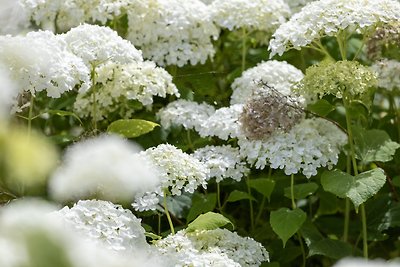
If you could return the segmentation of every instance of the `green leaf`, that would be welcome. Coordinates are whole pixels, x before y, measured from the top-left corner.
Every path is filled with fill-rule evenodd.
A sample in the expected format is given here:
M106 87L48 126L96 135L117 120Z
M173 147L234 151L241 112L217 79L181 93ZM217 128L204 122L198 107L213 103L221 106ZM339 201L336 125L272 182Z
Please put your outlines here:
M316 183L310 182L311 183L298 184L293 186L294 192L294 198L297 199L304 199L310 195L311 195L316 192L317 188L318 190L318 186ZM284 196L290 199L291 199L291 189L290 187L286 187L284 190Z
M307 108L310 111L317 114L317 115L325 117L327 115L331 112L337 108L335 106L330 104L327 100L323 99L320 99L315 103L308 105Z
M187 212L191 206L192 202L191 197L189 193L185 193L178 196L167 196L167 205L170 213L176 217L179 218L184 218L185 214L185 210Z
M339 209L339 201L337 197L333 194L329 192L323 191L322 190L316 194L319 198L319 206L317 212L318 215L322 215L333 214L337 213Z
M212 212L208 212L206 213L201 215L197 217L194 221L189 224L186 230L187 231L189 232L197 230L213 230L224 226L228 224L232 225L232 229L234 226L232 222L228 219L222 215L217 213Z
M383 170L378 168L362 173L354 177L346 173L336 170L332 171L324 172L321 178L321 183L323 187L326 191L331 192L341 198L348 197L353 203L356 209L357 209L360 204L364 203L368 199L373 196L382 188L386 181L386 177Z
M279 237L283 242L283 246L285 247L287 240L295 234L301 227L305 221L307 216L305 212L297 208L293 210L286 208L282 208L276 211L272 211L270 215L270 223L273 230Z
M264 196L270 201L270 197L275 187L275 183L277 182L273 181L275 180L262 178L260 179L253 179L249 180L249 186L254 189L258 192L262 194Z
M357 158L363 161L364 164L375 161L386 162L392 160L394 155L396 151L400 146L399 144L391 140L388 134L384 131L375 129L371 130L366 130L358 127L353 130Z
M255 198L250 195L246 192L235 190L234 189L229 195L226 201L227 202L234 202L239 201L245 199L249 199L255 201Z
M325 171L322 175L321 180L321 184L323 187L325 191L330 192L341 198L345 198L347 197L347 193L350 189L352 185L354 182L354 177L351 175L346 173L339 170L334 170L332 171Z
M186 218L188 222L192 221L194 219L200 214L210 211L214 210L217 201L217 197L216 193L209 193L206 195L195 193L193 196L192 201L192 205Z
M338 259L343 258L352 254L352 248L349 244L342 241L330 239L329 238L325 238L316 242L312 242L309 246L309 254L308 256L318 255L322 255L333 259Z
M122 119L113 122L109 125L107 131L109 132L118 134L123 136L127 138L134 138L143 135L152 131L155 127L159 126L159 124L149 121L137 119L132 119L124 120L126 119Z
M392 207L390 207L389 211L385 213L385 215L381 223L378 228L378 230L386 230L391 227L399 227L400 225L400 203L395 203L397 204L393 204Z

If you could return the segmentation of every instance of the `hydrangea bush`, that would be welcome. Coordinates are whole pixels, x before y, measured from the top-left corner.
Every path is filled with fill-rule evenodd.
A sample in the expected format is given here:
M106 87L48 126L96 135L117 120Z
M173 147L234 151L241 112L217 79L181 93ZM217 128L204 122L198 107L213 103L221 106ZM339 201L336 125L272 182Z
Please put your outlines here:
M400 174L400 2L395 0L95 0L0 0L0 267L115 267L138 266L166 267L347 266L399 266Z

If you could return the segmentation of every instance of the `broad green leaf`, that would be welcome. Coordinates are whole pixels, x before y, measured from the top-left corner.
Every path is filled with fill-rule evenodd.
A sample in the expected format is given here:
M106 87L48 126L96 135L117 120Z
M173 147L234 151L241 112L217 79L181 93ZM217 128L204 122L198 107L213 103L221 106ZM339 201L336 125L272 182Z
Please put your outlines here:
M270 215L270 223L273 230L279 237L283 242L283 246L285 247L287 240L295 234L301 227L305 221L307 216L305 212L297 208L293 210L286 208L282 208L276 211L272 211Z
M213 230L224 226L228 224L232 225L233 228L234 226L231 221L222 215L217 213L212 212L208 212L206 213L201 215L197 217L194 221L189 224L186 230L189 232L197 230Z
M327 115L331 112L336 109L336 107L328 102L328 101L324 99L320 99L315 103L308 105L307 108L310 111L317 114L318 115L323 117Z
M306 220L306 221L303 225L300 230L301 234L304 239L307 246L310 246L311 243L319 241L323 239L324 238L323 236L316 227L311 221L312 220Z
M119 134L127 138L134 138L145 134L150 132L154 130L155 127L159 126L158 124L153 122L139 119L122 119L113 122L110 124L107 130L109 132Z
M312 194L315 193L318 188L318 186L316 183L310 182L311 183L307 183L294 185L293 190L294 188L294 198L297 199L303 199ZM284 196L290 199L291 199L291 189L290 187L286 187L284 190Z
M361 160L365 163L374 162L372 161L386 162L392 160L394 155L396 151L400 146L399 144L391 140L388 134L384 131L375 129L371 130L366 130L359 127L353 129L353 133L354 137L357 158Z
M187 192L183 194L178 196L168 196L167 199L167 203L169 211L173 215L178 218L184 218L185 214L190 207L191 207L192 201L190 196Z
M214 210L217 201L217 197L216 193L209 193L206 195L195 193L193 196L192 201L192 205L186 218L188 222L192 221L194 219L200 214L210 211Z
M322 215L333 214L337 213L337 212L339 208L339 201L337 197L333 194L329 192L323 191L322 190L316 194L319 198L319 206L317 212L318 215Z
M400 225L400 204L398 203L395 204L391 206L389 210L385 215L382 222L379 226L378 229L381 230L386 230L391 227L399 227Z
M342 241L330 239L329 238L325 238L316 242L312 242L309 246L309 256L317 255L321 255L334 259L338 259L343 258L352 254L352 246Z
M254 189L270 200L270 197L274 189L275 185L275 181L271 179L266 179L263 178L259 179L254 179L249 180L249 186Z
M321 180L321 184L323 187L325 191L330 192L341 198L345 198L347 197L347 193L350 189L352 185L354 182L354 177L351 175L346 173L339 170L334 170L332 171L325 171L322 175Z
M351 199L357 210L359 205L363 203L368 199L373 196L382 188L386 181L386 177L382 169L378 168L360 174L355 177L355 180L349 191L347 192L347 196Z
M339 197L342 198L348 197L353 203L356 209L357 209L360 204L364 203L368 199L373 196L382 188L386 181L386 177L382 169L378 168L362 173L354 177L348 174L338 170L324 172L321 178L321 183L325 191L333 193Z
M83 125L82 121L80 119L75 113L67 111L61 110L47 110L46 113L52 114L62 117L69 116L73 117L78 120L81 125Z
M230 193L226 202L234 202L239 201L245 199L249 199L255 201L255 198L250 195L246 192L235 190Z

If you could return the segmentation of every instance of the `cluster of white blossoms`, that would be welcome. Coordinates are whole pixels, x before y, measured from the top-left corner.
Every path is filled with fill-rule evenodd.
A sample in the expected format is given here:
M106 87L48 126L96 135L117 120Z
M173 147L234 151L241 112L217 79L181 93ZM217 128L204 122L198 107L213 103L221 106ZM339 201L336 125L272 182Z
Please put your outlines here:
M276 54L282 55L287 50L293 48L298 49L308 45L324 36L334 36L343 30L357 31L361 32L377 26L380 23L388 23L400 20L400 2L393 0L377 0L373 1L365 0L321 0L312 2L303 8L300 12L293 15L290 20L279 27L273 35L269 45L271 52L271 57Z
M107 21L111 21L116 17L121 16L125 11L129 4L129 0L68 0L64 1L60 0L16 0L22 6L28 20L33 21L37 26L54 31L66 31L84 22L93 23L98 23L105 25Z
M0 63L10 69L11 73L11 79L17 83L20 92L29 91L33 96L37 92L46 90L48 97L58 98L63 93L71 90L77 87L84 91L90 87L90 71L83 61L69 50L67 45L61 38L48 31L40 31L38 32L31 32L24 36L0 36Z
M231 30L244 29L251 31L256 30L271 33L290 16L290 7L282 0L256 0L252 1L242 0L220 0L216 1L213 1L210 6L210 10L212 14L213 19L218 26Z
M19 1L13 0L0 0L0 7L1 5L0 14L0 35L13 34L11 35L17 34L23 31L29 27L30 22L25 10Z
M137 49L128 41L122 38L114 31L111 28L95 25L84 24L72 29L66 33L61 35L61 38L67 43L68 47L73 53L81 58L88 66L92 68L109 61L123 64L124 63L129 63L143 60L141 51Z
M113 62L109 62L101 65L95 69L96 75L96 84L99 88L78 95L74 104L74 111L81 117L91 117L98 122L114 112L118 112L121 118L130 118L134 111L127 101L136 100L145 105L149 105L153 103L153 96L166 97L167 94L179 96L179 91L172 82L172 76L164 69L156 66L154 62L148 61L136 61L126 64L120 64ZM97 109L92 109L95 104Z
M195 129L196 131L200 131L202 123L215 113L215 108L208 104L204 103L200 104L189 100L180 99L175 101L171 102L165 107L159 110L160 111L156 114L160 122L161 126L166 129L168 129L174 126L178 126L182 125L186 129Z
M269 257L268 253L262 245L251 238L247 237L241 237L235 233L225 229L216 229L212 230L197 230L193 232L180 231L174 235L170 235L163 239L156 242L155 245L163 254L174 255L180 259L182 266L231 266L254 267L260 266L262 262L269 261ZM200 265L199 257L204 257L207 259L213 259L209 253L213 253L215 262L210 265ZM225 258L227 262L220 261Z
M144 228L141 225L141 220L135 217L130 210L125 209L121 206L106 201L91 200L79 201L71 208L65 207L56 213L70 226L77 230L83 236L97 243L100 243L106 247L116 251L125 250L145 249L149 246L146 241Z
M140 148L121 138L116 136L108 136L104 135L77 143L67 149L62 163L52 176L49 182L50 193L56 199L62 201L81 199L95 196L102 199L128 201L132 200L135 196L151 190L159 186L160 182L158 175L154 170L155 167L148 161L140 156Z
M293 127L289 132L285 133L279 131L266 140L250 140L243 138L239 138L238 142L242 155L246 157L248 162L259 169L263 169L267 165L274 169L283 169L286 175L296 174L301 172L308 178L317 174L317 168L322 167L326 167L330 168L337 163L340 151L347 142L347 137L345 133L334 124L324 119L318 118L306 119Z
M371 67L372 71L374 71L377 76L378 84L379 87L392 91L394 89L400 89L400 62L395 60L385 59L382 60L374 63Z
M210 170L210 178L215 177L217 183L229 178L234 180L239 181L250 171L243 159L237 147L232 147L229 145L224 145L222 146L208 146L198 149L194 151L193 156L198 159L206 165Z
M161 185L140 195L137 195L132 205L135 209L140 211L147 210L154 210L162 197L167 197L167 194L180 195L184 192L192 193L200 186L206 188L210 173L210 171L205 164L201 162L197 159L172 145L166 144L162 144L158 146L150 148L140 153L140 156L147 161L151 161L154 166L158 176L161 181Z
M199 132L200 136L205 137L212 136L216 136L223 140L227 140L230 138L235 138L241 135L240 123L239 122L239 117L243 110L243 104L236 104L228 107L219 108L206 120L201 124Z
M156 259L152 254L147 253L144 249L136 249L127 253L111 250L99 243L82 236L82 231L73 227L69 227L56 212L57 208L44 201L26 198L28 199L14 201L1 209L0 214L0 257L0 263L2 267L15 267L24 266L29 267L42 266L45 262L48 266L95 267L109 267L144 266L165 267L174 266L165 258L157 255ZM99 221L96 226L107 227ZM3 251L4 244L7 244L7 248ZM119 218L121 223L123 223L123 218ZM84 217L91 216L87 213Z
M284 61L269 60L269 61L259 63L258 65L243 72L241 76L235 79L231 86L233 91L230 103L233 104L243 104L255 93L263 87L263 84L273 87L277 91L284 96L292 96L291 87L302 79L304 76L300 70Z
M199 63L204 63L208 57L212 57L215 52L211 41L217 39L219 32L212 20L209 8L199 0L188 0L184 1L176 0L135 0L130 2L130 6L128 12L128 32L127 39L142 50L145 58L153 60L159 65L176 65L180 67L190 62L193 65Z

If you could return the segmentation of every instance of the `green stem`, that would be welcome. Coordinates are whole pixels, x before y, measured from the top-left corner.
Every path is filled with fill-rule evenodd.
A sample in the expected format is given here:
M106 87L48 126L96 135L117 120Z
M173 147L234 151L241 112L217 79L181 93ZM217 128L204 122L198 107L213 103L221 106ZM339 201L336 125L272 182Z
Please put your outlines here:
M164 196L163 200L164 210L167 217L168 222L170 227L171 232L174 236L175 232L174 228L167 205L167 192L168 194L167 190L164 190Z
M251 197L252 197L250 183L250 178L248 175L246 179L247 183L248 192L250 199L249 198L250 215L251 229L254 230L254 214L253 205Z
M291 195L292 209L296 209L296 205L294 195L294 174L291 174L291 188L290 186Z
M316 50L322 53L323 54L324 54L329 58L334 61L336 61L330 54L328 50L324 47L320 41L319 39L318 41L314 41L314 45L309 46L309 48Z
M189 128L186 132L188 145L189 145L189 149L194 150L194 147L192 142L190 129Z
M347 41L346 32L344 31L340 31L336 38L338 43L341 56L342 60L347 60L346 45L346 39Z
M365 206L366 205L362 204L360 205L361 213L362 223L363 247L363 255L365 259L368 259L368 251L367 234L367 226L366 217Z
M393 92L390 92L389 95L389 99L390 107L391 111L395 114L397 128L398 134L398 140L400 140L400 112L398 108L397 107L394 96L393 97Z
M346 113L346 120L348 135L350 150L351 154L350 155L352 160L353 166L354 175L357 176L358 174L358 170L357 163L355 157L355 151L351 126L351 120L350 115L348 111L348 104L346 100L346 98L344 101ZM368 250L367 229L367 224L366 219L365 208L364 204L360 204L361 210L362 229L363 243L363 252L364 258L368 259Z
M297 232L297 236L299 240L301 250L302 254L302 267L305 267L306 265L306 255L304 245L302 239L302 237L299 232Z
M347 198L346 197L345 204L345 215L344 222L343 241L346 242L347 242L348 238L349 222L350 214L350 200ZM346 169L347 173L351 175L351 159L350 155L347 155Z
M242 73L245 69L246 61L247 49L246 45L247 37L246 29L244 28L242 28L242 66L241 64Z
M220 192L220 183L217 183L217 203L219 211L223 210L222 209L221 203Z
M255 224L256 225L257 225L262 215L263 210L265 205L266 200L266 196L263 196L262 201L260 205L258 213L256 217ZM272 168L270 167L268 171L268 179L271 178L272 172Z
M28 134L30 137L32 128L33 112L35 96L32 94L31 94L29 110L28 119Z

